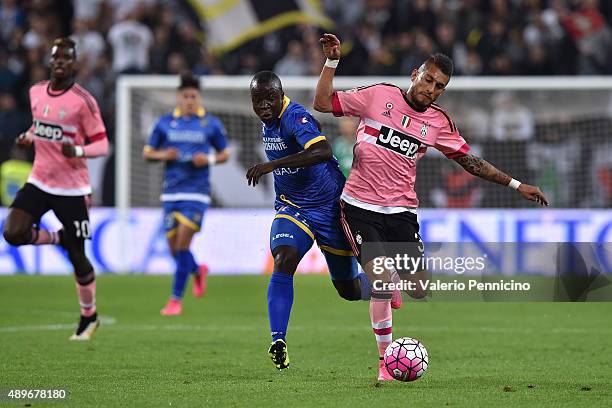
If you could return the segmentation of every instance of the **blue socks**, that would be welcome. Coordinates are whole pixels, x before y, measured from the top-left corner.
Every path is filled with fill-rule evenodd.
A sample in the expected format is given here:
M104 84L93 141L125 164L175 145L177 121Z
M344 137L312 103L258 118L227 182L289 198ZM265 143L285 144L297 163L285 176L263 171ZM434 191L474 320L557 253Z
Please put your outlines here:
M272 341L280 339L285 339L288 324L294 296L293 281L293 275L281 272L273 272L268 287L268 310Z
M357 275L358 280L359 278L359 283L361 291L361 300L370 300L371 296L372 286L367 276L364 272L362 272Z
M195 260L195 259L191 251L187 250L186 249L188 259L189 267L189 271L193 274L198 274L199 272L199 266Z
M177 251L174 257L176 264L176 269L173 282L172 295L173 299L180 300L183 296L184 290L187 283L188 278L193 267L192 263L193 262L193 255L187 250L183 250L181 251Z

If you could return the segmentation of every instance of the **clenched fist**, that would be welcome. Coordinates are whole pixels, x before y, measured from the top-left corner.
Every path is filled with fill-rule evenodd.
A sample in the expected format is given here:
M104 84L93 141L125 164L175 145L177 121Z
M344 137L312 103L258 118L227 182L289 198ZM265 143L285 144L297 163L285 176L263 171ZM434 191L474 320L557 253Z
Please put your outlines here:
M328 58L332 60L336 60L340 59L341 55L340 46L340 40L333 34L326 33L320 38L319 42L322 44L323 52L326 58Z
M68 142L64 142L63 144L62 142L62 153L65 157L72 158L77 156L76 148L73 144Z
M23 147L27 147L31 145L32 145L33 141L32 137L29 137L28 132L24 132L19 135L15 140L15 142L18 146Z

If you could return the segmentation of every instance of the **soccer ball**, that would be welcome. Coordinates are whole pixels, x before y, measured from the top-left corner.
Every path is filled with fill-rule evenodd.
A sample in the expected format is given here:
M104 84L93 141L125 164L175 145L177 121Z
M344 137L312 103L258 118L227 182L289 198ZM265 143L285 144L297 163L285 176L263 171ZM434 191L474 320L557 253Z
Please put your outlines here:
M426 349L422 343L415 339L407 337L403 337L395 340L387 347L384 356L384 363L386 368L390 375L397 380L407 382L416 380L422 376L427 370L428 366L428 354Z

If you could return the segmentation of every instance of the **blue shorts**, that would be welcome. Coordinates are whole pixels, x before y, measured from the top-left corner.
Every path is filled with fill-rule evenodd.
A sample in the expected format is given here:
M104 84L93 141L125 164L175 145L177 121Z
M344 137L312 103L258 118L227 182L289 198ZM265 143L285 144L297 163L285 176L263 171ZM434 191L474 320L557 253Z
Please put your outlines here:
M289 205L277 206L277 212L271 227L270 238L270 248L273 253L275 248L283 245L297 247L299 255L299 260L307 253L315 240L326 257L332 280L350 280L355 278L357 273L357 266L351 248L346 239L340 221L339 202L334 202L327 205L314 208L299 208ZM341 257L346 259L345 265L341 267L336 267L329 262L332 257L336 258Z
M179 223L185 225L197 232L201 229L205 211L208 207L208 204L197 201L163 201L164 217L164 227L167 236L173 235Z

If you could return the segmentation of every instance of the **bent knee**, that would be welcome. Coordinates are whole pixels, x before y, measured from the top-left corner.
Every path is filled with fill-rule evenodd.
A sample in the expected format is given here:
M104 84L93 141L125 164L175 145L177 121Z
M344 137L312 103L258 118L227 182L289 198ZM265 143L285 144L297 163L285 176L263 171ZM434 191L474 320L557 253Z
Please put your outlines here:
M289 274L293 274L297 268L298 260L298 255L297 250L283 250L274 255L274 271L281 271Z
M338 290L338 293L342 299L349 301L356 301L361 300L361 294L354 291L352 291Z
M421 289L417 289L412 291L407 291L407 293L411 298L416 299L421 299L425 298L428 294L427 291Z
M342 298L349 301L354 301L361 300L361 291L358 286L354 286L351 281L351 285L341 286L335 286L338 294Z
M27 230L21 230L10 228L6 228L6 225L3 232L3 236L6 242L14 246L18 246L27 244L28 238Z

